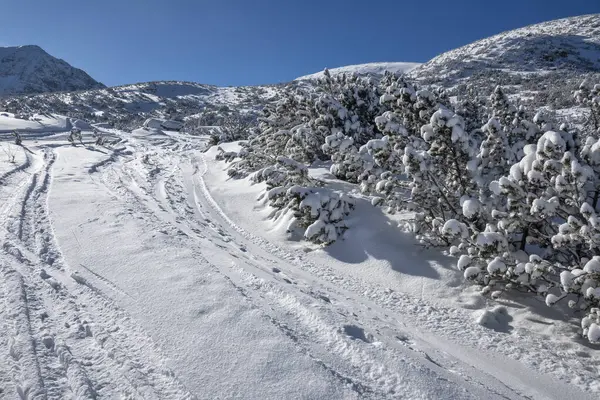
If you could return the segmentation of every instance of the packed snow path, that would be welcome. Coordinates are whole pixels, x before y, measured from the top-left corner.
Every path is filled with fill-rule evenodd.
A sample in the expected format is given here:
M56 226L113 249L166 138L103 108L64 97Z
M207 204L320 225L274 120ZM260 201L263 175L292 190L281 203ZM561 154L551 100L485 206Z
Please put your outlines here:
M501 331L482 334L457 310L439 309L418 298L389 291L369 281L359 281L313 261L300 252L269 242L256 230L243 229L214 199L204 177L210 165L202 153L205 140L178 134L144 136L113 132L124 140L113 148L71 146L61 134L27 141L16 157L16 164L3 163L0 176L0 398L16 399L120 398L143 399L302 399L393 398L422 399L509 399L592 398L598 366L592 365L572 383L557 379L555 367L567 374L575 365L534 340L523 343ZM479 349L477 340L497 341L498 347L513 343L530 363L526 364L501 352Z

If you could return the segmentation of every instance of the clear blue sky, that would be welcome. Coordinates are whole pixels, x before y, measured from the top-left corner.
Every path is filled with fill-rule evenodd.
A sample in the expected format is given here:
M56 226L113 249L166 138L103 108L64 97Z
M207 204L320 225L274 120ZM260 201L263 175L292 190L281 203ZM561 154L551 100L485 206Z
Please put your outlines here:
M287 81L304 74L344 65L378 61L401 61L424 62L440 53L499 32L551 19L600 12L600 0L361 0L104 0L3 0L0 5L0 46L30 44L37 44L53 55L87 71L94 78L108 85L112 85L155 80L185 80L221 85L249 85Z

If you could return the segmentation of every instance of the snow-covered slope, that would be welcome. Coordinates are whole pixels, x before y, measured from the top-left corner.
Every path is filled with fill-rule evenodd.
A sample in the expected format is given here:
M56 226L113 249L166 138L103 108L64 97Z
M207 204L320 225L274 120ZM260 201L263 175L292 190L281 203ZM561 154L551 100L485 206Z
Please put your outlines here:
M215 151L201 153L207 139L173 132L143 136L106 129L106 135L121 142L113 148L92 145L84 131L85 146L68 144L65 134L31 140L25 135L24 147L13 146L14 163L0 156L0 328L0 398L49 399L209 399L226 398L255 399L590 399L597 398L599 358L590 348L575 342L559 342L552 332L556 320L538 315L536 324L549 332L547 337L533 335L519 319L519 314L532 315L515 304L489 329L476 323L472 309L485 310L485 304L436 301L435 289L458 290L450 277L457 274L440 253L415 248L410 238L396 231L375 208L359 205L366 227L333 248L317 250L279 240L266 221L252 210L259 185L228 179L223 163L214 160ZM389 257L401 248L402 256Z
M36 132L40 133L59 132L63 132L71 128L71 121L67 118L59 115L49 114L35 114L28 118L27 119L19 118L13 114L5 112L0 112L0 133L10 133L14 131L25 132Z
M59 113L73 118L84 119L95 123L108 122L125 129L132 129L138 127L148 118L176 119L194 126L202 113L212 112L221 116L230 112L239 112L245 114L258 112L277 92L277 86L221 87L190 82L174 81L159 81L157 82L139 83L115 87L72 92L25 95L7 98L0 102L0 107L15 114L31 115L37 113ZM209 121L208 125L212 125L215 121Z
M104 85L96 81L82 70L73 67L63 60L53 57L38 46L29 45L14 47L0 47L0 96L25 93L37 93L59 91L72 91L104 87Z
M506 32L481 40L442 54L411 71L409 75L421 79L428 79L434 82L454 82L459 79L466 78L484 71L498 70L514 74L539 74L554 71L583 73L600 71L600 14L561 19L537 24Z
M371 63L352 65L329 69L330 73L334 74L349 73L355 73L361 75L381 75L387 71L397 73L405 73L421 65L420 63L406 62L380 62L376 63ZM295 80L303 80L316 79L323 76L323 71L299 77Z

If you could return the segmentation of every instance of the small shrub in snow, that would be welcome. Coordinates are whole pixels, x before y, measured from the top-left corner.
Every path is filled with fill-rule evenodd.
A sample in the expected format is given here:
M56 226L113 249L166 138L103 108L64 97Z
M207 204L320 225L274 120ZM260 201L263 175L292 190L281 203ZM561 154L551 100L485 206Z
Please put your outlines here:
M279 209L272 217L279 218L285 216L290 217L287 229L289 233L300 229L304 238L315 243L327 245L332 243L341 237L348 228L344 220L354 208L355 201L352 197L340 192L325 188L298 186L287 187L279 186L266 191L266 196L271 206Z
M238 153L236 152L227 151L223 150L220 146L217 149L217 154L215 157L216 160L224 161L229 162L233 161L234 159L238 157Z
M310 188L295 186L286 191L286 197L291 200L286 206L293 214L294 218L288 228L290 230L299 227L305 229L303 236L306 239L313 242L326 245L334 242L341 237L348 228L344 219L354 209L355 203L352 197L337 191L321 188Z
M211 137L211 144L218 144L243 140L248 139L253 134L256 123L255 116L236 113L227 114L220 123L220 129L215 132Z
M250 178L256 182L266 182L267 188L261 199L268 201L269 205L278 210L273 214L274 218L290 217L287 230L291 232L299 229L303 229L303 237L307 240L320 244L329 244L341 237L347 228L344 218L348 215L354 207L354 198L337 191L316 186L321 183L310 178L306 166L294 160L283 157L278 157L276 165L266 167L254 173Z

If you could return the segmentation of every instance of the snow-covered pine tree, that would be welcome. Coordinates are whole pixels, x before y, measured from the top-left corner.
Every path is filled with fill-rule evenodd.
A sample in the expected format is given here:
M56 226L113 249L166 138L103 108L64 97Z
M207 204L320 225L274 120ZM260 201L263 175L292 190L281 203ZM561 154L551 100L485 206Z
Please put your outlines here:
M399 123L407 130L409 136L414 137L420 136L420 130L422 125L429 123L430 116L438 109L438 104L433 93L426 90L417 90L402 77L397 78L384 91L380 99L381 104L388 107L393 116L387 118ZM387 132L381 132L385 135Z
M371 171L374 165L373 159L368 153L360 152L355 145L352 137L346 136L340 131L335 134L330 135L325 138L325 144L321 147L325 153L331 156L332 165L329 171L339 179L354 183L358 183L364 179Z
M242 146L242 150L238 154L239 159L232 163L228 171L229 175L235 177L243 177L262 168L275 164L278 156L287 156L294 140L293 135L293 130L307 122L307 113L306 109L310 107L311 97L298 88L288 88L282 91L280 100L273 104L267 105L258 119L257 135Z
M372 80L349 74L340 74L332 77L326 69L323 79L319 81L318 98L314 105L318 117L309 123L313 128L325 136L324 143L321 147L324 153L330 156L333 162L331 172L339 178L357 183L372 166L372 161L367 154L358 152L358 148L370 140L380 135L375 124L375 117L380 114L382 108L379 103L378 87Z
M517 109L512 105L508 97L502 89L501 86L496 86L489 99L490 105L490 113L489 118L495 117L503 126L508 126L511 122Z
M220 124L220 129L211 136L211 145L217 145L223 143L249 139L253 131L255 123L255 119L253 115L250 115L238 113L230 113L224 116Z
M465 270L465 278L473 280L484 286L484 292L492 292L498 294L501 290L517 287L533 293L546 294L557 278L557 269L555 264L570 260L552 248L552 237L558 230L559 220L566 220L568 213L574 210L566 187L560 187L568 182L580 188L584 183L586 174L581 174L582 169L572 159L572 153L566 152L567 144L559 132L548 131L540 138L537 145L526 145L524 158L510 168L509 174L491 183L490 187L496 208L490 213L493 219L482 232L474 231L472 236L458 248L466 253L459 261L459 267ZM531 254L531 249L536 249L536 254Z
M523 158L524 154L523 150L526 144L536 144L543 132L538 127L527 115L525 108L520 106L514 114L514 117L507 129L507 137L510 159L510 163L513 164Z
M411 197L410 201L414 208L418 211L416 220L415 229L420 235L422 241L429 244L450 244L452 240L443 229L447 221L452 220L463 222L476 217L471 208L465 213L468 218L462 212L464 201L475 199L476 187L467 167L474 153L470 145L468 135L464 130L464 122L461 117L442 107L431 116L430 123L423 126L421 130L422 137L428 146L426 151L419 150L406 146L403 161L406 173L410 179Z
M480 129L485 135L475 159L469 163L469 168L474 174L474 178L479 188L485 192L484 195L488 196L489 183L508 172L510 165L510 154L507 136L498 119L492 118Z
M380 99L380 103L389 110L374 119L379 130L385 137L371 140L361 147L360 153L369 153L373 158L375 167L361 185L361 190L366 193L376 194L373 204L386 205L387 212L395 212L403 207L406 186L400 176L405 168L401 161L407 146L418 149L425 149L425 143L420 136L420 129L423 124L429 122L429 118L438 107L438 103L433 93L425 90L416 91L402 76L396 76L388 75L383 83L388 85L385 89Z
M352 137L357 147L380 135L374 122L375 118L383 112L379 99L381 94L379 85L371 77L362 77L355 74L338 74L333 79L327 70L324 79L330 79L326 84L321 84L321 91L330 95L336 101L338 116L342 122L338 127L343 131L345 135Z
M597 136L600 132L600 84L593 85L589 79L585 79L574 93L574 97L577 103L581 106L589 109L585 124L586 131L591 135Z
M286 195L289 200L286 207L293 212L293 217L288 226L288 232L300 227L304 230L303 237L307 240L320 244L329 245L342 237L348 228L345 219L355 207L355 199L342 192L324 188L293 186L286 191Z
M301 229L304 238L315 243L327 245L332 243L341 237L348 228L344 220L354 207L354 199L344 193L319 186L323 183L309 177L307 167L292 159L280 156L277 160L277 164L262 169L254 173L251 177L254 181L259 182L265 181L268 187L258 200L267 201L274 211L270 217L278 221L284 220L287 225L287 231L291 233Z
M457 114L462 116L465 122L465 129L470 135L474 142L475 146L479 144L479 130L486 120L485 113L485 101L479 95L474 85L469 84L460 88L457 94L454 109Z

